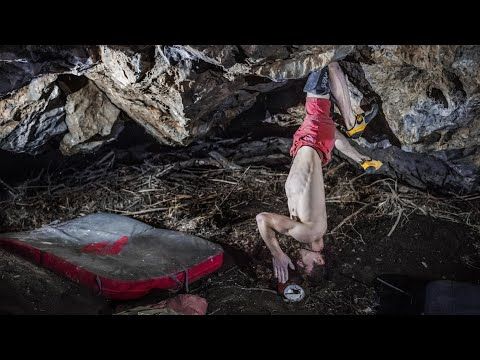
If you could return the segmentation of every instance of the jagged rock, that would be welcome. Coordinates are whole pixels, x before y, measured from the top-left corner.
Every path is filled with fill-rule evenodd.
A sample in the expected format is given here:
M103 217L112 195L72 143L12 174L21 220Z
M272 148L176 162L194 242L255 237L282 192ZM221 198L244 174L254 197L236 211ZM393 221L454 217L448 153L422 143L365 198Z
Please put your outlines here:
M65 132L67 128L65 122L65 97L62 90L55 83L58 74L68 73L78 75L94 65L98 58L98 52L96 47L73 46L7 46L0 46L0 148L5 150L35 154L42 152L45 146L50 139Z
M288 108L285 112L281 113L277 113L273 114L268 111L268 108L265 115L265 119L261 122L268 124L275 124L284 127L296 126L300 126L305 116L305 108L303 104L299 104L299 105Z
M374 151L375 156L382 157L382 153L388 152L388 160L399 176L406 178L409 183L422 187L431 186L444 187L450 190L473 191L480 190L480 182L478 168L480 157L476 157L478 153L480 126L480 46L379 46L364 47L358 63L341 62L350 78L365 96L363 103L380 100L385 120L400 144L400 149L396 147L387 151ZM376 144L361 143L371 148ZM468 152L469 160L464 159Z
M299 86L288 86L304 80L311 70L321 67L333 60L339 60L347 75L355 111L365 110L374 102L380 103L380 113L366 131L364 139L355 142L371 154L388 162L389 173L417 186L444 188L449 191L480 191L479 169L480 162L478 137L480 130L480 47L467 45L439 46L403 46L275 45L158 45L151 46L56 47L29 47L25 50L3 46L0 51L0 75L6 74L0 82L0 109L10 109L0 114L0 146L15 151L37 152L53 136L67 130L62 118L68 86L62 88L60 80L35 85L35 81L44 81L46 74L68 73L87 76L105 97L106 108L97 112L102 123L92 127L95 118L88 106L99 108L98 103L91 99L75 100L86 109L77 111L78 127L73 147L68 149L67 143L73 139L71 135L66 136L62 146L64 152L86 151L100 145L116 127L110 127L113 116L110 103L143 126L163 144L184 145L209 134L214 129L225 129L230 122L269 96L274 97L277 89L291 89L293 99L303 95ZM290 127L303 121L301 106L296 100L280 112L266 113L264 121ZM24 99L30 86L42 88L42 96L29 95L32 101ZM96 96L90 83L83 91L85 97ZM82 121L90 124L82 129Z
M34 154L40 152L49 139L64 132L66 128L64 121L65 116L64 105L64 101L61 91L58 86L53 83L57 76L50 74L33 80L30 84L18 90L13 96L0 100L0 148L4 150L19 152L28 152Z
M267 62L255 68L255 74L269 78L274 81L278 81L301 78L307 76L311 70L323 67L333 60L335 56L335 46L312 46L284 59L277 59L272 62Z
M63 73L71 73L77 75L82 73L97 61L98 53L96 47L72 46L60 46L30 45L22 46L2 45L0 48L0 99L13 91L18 89L26 85L33 79L44 74Z
M66 117L65 121L68 128L68 132L63 138L60 145L60 149L64 155L70 155L79 152L86 152L91 151L100 146L108 139L114 139L114 136L118 134L119 126L116 127L117 131L112 134L112 129L120 114L120 110L114 105L110 101L105 94L101 92L93 82L89 82L86 86L82 88L78 91L68 95L65 107L66 113Z
M365 154L382 161L384 165L378 173L385 174L416 187L423 189L430 189L445 193L455 192L456 193L469 193L478 191L478 166L474 164L474 158L480 158L480 153L479 148L464 149L453 152L435 152L431 154L407 152L396 146L391 146L388 141L381 142L374 144L367 144L366 140L360 139L355 146ZM355 166L359 166L336 150L336 154L350 162Z
M199 59L203 61L220 67L225 70L233 66L237 63L237 59L241 52L241 51L237 46L233 45L194 45L188 46L189 45L182 47L185 49L191 54Z
M280 84L268 84L250 85L244 77L231 78L223 76L225 67L232 63L233 47L216 47L205 49L186 46L155 46L138 51L117 47L101 46L101 65L91 69L86 75L106 94L113 103L133 119L141 124L162 143L184 145L208 133L211 128L227 125L229 121L252 106L259 92L272 90ZM143 62L149 66L139 65L143 59L150 59Z
M372 47L371 59L374 64L362 64L366 79L371 86L374 92L380 96L385 117L393 132L404 146L416 151L447 149L454 144L445 146L443 137L448 133L452 134L458 129L467 125L478 118L479 112L478 103L479 99L478 82L476 89L467 96L460 79L453 71L453 64L457 61L456 52L462 47L450 46L402 46L378 47ZM470 91L475 87L470 85Z

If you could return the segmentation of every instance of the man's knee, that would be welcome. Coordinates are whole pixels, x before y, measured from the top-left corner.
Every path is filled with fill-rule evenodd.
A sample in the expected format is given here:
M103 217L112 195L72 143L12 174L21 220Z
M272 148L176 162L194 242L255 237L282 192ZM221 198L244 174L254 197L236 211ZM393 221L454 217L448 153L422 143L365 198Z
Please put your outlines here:
M265 212L263 212L258 214L257 213L256 218L257 224L262 224L266 223L269 217L269 213Z
M335 71L340 69L340 66L338 62L335 61L330 63L329 62L328 67L329 71Z

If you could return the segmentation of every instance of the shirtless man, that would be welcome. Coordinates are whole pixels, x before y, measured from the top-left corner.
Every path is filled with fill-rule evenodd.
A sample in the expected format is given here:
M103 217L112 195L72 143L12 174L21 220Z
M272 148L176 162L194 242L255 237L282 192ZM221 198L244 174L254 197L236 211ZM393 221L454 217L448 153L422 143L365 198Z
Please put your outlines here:
M257 215L256 219L261 236L272 254L274 275L282 284L288 280L289 267L294 271L295 267L291 260L280 247L275 232L288 235L303 244L297 264L307 274L311 274L316 267L326 265L322 252L324 245L323 237L327 230L327 220L324 185L322 168L330 161L334 147L366 169L376 170L383 164L358 152L336 128L330 112L330 93L334 98L345 121L347 135L351 137L360 137L368 122L377 114L376 106L369 114L355 115L352 110L345 77L338 63L334 62L321 70L310 74L304 89L307 94L306 103L306 118L295 134L290 154L294 159L285 186L290 217L277 214L264 212Z

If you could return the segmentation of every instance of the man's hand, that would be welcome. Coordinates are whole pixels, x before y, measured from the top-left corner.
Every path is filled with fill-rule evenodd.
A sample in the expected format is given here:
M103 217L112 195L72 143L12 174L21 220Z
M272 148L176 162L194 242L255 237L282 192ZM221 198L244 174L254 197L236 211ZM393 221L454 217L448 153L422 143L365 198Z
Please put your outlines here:
M288 270L289 266L293 271L295 268L290 258L284 253L281 254L273 257L273 268L275 277L282 283L286 283L288 279Z

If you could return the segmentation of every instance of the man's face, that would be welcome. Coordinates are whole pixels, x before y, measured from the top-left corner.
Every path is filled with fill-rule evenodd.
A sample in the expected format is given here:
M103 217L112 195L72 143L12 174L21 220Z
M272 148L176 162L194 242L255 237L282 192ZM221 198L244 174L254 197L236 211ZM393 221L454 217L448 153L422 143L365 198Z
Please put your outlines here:
M302 249L300 251L300 258L297 262L298 268L306 275L314 280L322 280L325 268L325 261L323 256L321 253Z

